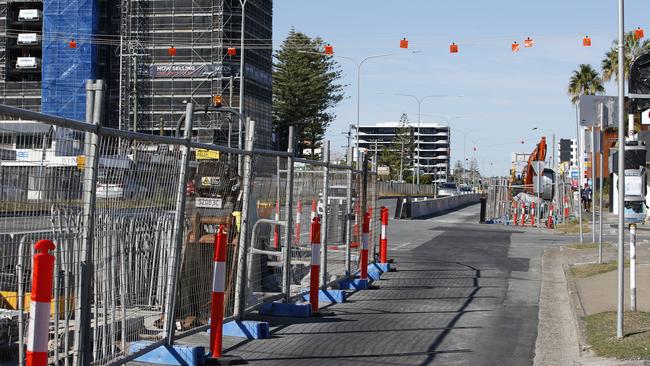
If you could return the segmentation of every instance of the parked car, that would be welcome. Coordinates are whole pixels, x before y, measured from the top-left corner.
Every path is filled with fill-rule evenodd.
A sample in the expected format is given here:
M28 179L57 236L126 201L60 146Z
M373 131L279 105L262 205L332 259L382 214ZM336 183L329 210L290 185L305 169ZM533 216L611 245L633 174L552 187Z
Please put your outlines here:
M443 197L454 196L459 194L459 192L458 188L456 184L451 182L446 182L448 183L444 183L439 187L438 192L438 197Z
M468 186L461 186L459 189L460 194L468 194L473 193L473 190Z

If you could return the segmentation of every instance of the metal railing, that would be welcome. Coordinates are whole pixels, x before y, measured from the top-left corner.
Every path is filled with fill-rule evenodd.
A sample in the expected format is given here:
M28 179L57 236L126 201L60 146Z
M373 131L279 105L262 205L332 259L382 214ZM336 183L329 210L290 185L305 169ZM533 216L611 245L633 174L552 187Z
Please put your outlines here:
M189 102L186 106L183 137L156 136L102 127L103 83L88 82L86 122L73 120L0 105L0 115L8 118L35 121L32 131L19 135L0 126L0 139L14 142L15 156L4 156L0 162L0 311L5 317L2 332L11 336L0 339L0 358L23 365L29 317L33 243L40 238L55 241L55 269L49 340L49 363L58 365L123 364L155 348L208 328L212 278L212 253L218 226L225 225L228 237L224 317L241 318L264 302L277 300L292 301L304 293L309 282L309 226L312 216L312 202L322 221L321 287L355 273L358 268L360 215L363 209L372 210L371 261L379 238L379 197L400 192L411 194L431 194L429 187L419 189L377 182L376 173L355 169L351 160L345 165L331 163L326 142L322 160L316 161L294 157L292 145L287 152L254 149L254 122L246 118L246 147L242 150L192 141L193 116L199 109Z

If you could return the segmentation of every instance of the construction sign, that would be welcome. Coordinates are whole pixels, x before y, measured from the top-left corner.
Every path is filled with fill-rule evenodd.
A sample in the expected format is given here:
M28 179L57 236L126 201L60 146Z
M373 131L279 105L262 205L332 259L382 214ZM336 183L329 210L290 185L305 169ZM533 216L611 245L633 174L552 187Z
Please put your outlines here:
M198 149L196 152L196 160L219 160L220 158L220 152L218 151L203 149Z

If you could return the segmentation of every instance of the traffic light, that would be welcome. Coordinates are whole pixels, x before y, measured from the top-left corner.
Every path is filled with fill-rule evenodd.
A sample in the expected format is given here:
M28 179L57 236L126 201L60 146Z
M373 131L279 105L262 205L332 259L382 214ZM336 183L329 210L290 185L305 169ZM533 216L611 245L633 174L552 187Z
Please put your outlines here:
M213 103L215 107L220 108L222 107L222 96L220 95L214 95L213 98Z

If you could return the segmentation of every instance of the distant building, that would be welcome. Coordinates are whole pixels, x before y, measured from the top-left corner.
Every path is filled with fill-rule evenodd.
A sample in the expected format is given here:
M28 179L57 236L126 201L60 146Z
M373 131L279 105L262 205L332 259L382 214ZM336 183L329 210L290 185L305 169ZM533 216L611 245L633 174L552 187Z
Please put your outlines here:
M570 167L578 167L578 156L577 139L560 139L557 144L557 153L556 153L559 158L558 163L563 163L568 162Z
M450 131L448 126L444 126L436 123L421 123L419 132L417 125L411 125L407 127L413 136L415 147L412 163L414 169L419 161L421 175L430 175L434 177L432 181L440 183L445 182L449 179L450 163L449 150L450 152ZM376 151L381 152L384 147L392 148L396 133L401 126L399 122L384 122L382 123L361 125L359 133L360 138L359 143L359 148L369 151L371 155Z

